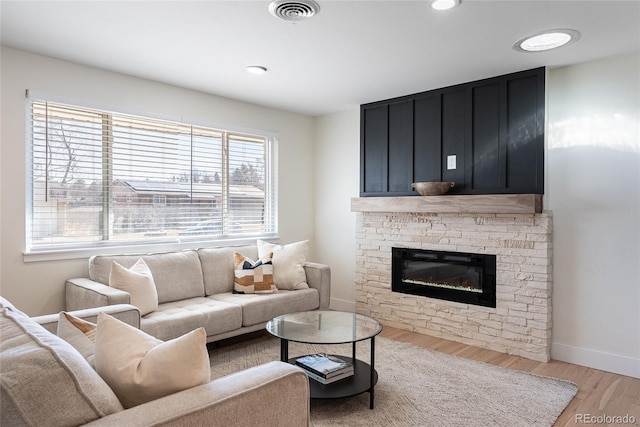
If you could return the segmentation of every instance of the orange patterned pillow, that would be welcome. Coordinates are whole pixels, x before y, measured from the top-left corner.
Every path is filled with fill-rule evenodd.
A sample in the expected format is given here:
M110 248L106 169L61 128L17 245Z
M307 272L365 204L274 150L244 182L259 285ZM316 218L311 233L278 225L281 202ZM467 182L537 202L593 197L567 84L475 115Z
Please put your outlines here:
M273 280L273 268L271 258L273 254L270 253L256 261L249 258L238 253L234 253L234 268L235 272L234 285L234 293L241 293L245 294L256 293L274 293L278 291Z

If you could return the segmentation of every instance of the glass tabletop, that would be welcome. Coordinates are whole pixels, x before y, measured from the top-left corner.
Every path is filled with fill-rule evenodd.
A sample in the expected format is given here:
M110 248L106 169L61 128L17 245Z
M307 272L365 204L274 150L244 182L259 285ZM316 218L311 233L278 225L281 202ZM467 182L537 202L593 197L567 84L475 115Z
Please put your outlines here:
M303 343L318 344L334 344L355 342L371 338L379 334L382 330L382 324L376 320L364 315L348 312L318 310L314 311L286 314L275 318L267 323L266 328L268 332L275 336L285 340Z

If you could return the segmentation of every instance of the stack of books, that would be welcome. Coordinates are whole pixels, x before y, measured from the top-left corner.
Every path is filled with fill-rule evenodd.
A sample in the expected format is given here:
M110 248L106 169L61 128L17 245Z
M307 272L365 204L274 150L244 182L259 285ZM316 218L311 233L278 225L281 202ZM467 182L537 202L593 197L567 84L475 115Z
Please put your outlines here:
M354 367L351 363L336 356L318 353L296 359L296 364L304 369L307 375L311 378L323 384L329 384L342 379L350 377L354 374Z

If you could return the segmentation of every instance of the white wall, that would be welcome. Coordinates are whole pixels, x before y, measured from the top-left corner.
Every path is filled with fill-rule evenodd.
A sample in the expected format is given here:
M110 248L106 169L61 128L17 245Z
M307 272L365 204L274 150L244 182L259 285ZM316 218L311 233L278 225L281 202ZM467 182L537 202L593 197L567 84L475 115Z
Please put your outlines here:
M547 187L544 208L554 211L554 268L552 358L640 377L640 157L639 114L640 78L639 55L635 54L548 71ZM358 197L359 163L359 139L353 135L359 127L359 113L351 111L317 119L316 156L317 161L316 230L321 253L330 263L333 273L333 298L348 299L352 296L354 246L346 234L354 225L354 215L343 211L347 197ZM336 186L332 191L320 188L324 179ZM345 232L341 242L335 237Z
M316 240L315 248L318 261L331 265L332 279L331 308L351 311L355 310L355 253L356 249L355 234L355 213L350 212L350 202L352 197L357 197L359 193L359 108L357 107L350 111L323 116L316 119L315 144L314 158L316 163L315 172L315 232Z
M553 211L554 224L553 344L552 358L576 363L633 376L640 377L640 54L629 55L552 70L548 73L547 186L545 207Z
M279 231L283 243L309 238L313 241L313 140L314 118L245 103L62 61L9 48L1 47L1 131L0 210L2 214L0 220L0 250L2 255L0 269L0 294L31 315L57 312L64 309L64 283L67 278L87 276L87 259L82 259L26 263L22 260L25 243L25 89L116 107L126 108L134 112L181 118L197 123L272 131L279 133Z

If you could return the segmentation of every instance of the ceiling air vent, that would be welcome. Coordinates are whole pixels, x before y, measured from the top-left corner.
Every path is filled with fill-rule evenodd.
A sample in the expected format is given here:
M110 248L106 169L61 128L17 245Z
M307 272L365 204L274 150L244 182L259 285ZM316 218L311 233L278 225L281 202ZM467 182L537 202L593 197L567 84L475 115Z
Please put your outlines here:
M269 12L276 17L283 20L295 22L309 19L319 12L320 6L314 0L298 0L294 1L290 0L274 0L269 5Z

